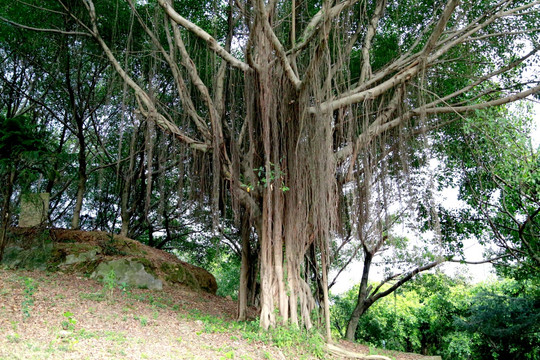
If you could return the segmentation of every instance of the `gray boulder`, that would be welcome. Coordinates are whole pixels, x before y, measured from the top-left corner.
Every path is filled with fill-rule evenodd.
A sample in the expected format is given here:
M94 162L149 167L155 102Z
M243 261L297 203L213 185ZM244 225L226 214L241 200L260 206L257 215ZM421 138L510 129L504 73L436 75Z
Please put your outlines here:
M70 265L79 263L92 261L96 260L97 256L97 251L98 250L94 249L87 252L84 252L77 255L78 254L71 254L67 255L65 261L62 265Z
M107 262L100 263L96 269L91 275L92 278L103 279L113 270L115 275L116 282L120 284L124 283L131 287L144 288L152 290L162 290L162 281L146 271L144 265L136 261L124 259L117 260L114 260Z

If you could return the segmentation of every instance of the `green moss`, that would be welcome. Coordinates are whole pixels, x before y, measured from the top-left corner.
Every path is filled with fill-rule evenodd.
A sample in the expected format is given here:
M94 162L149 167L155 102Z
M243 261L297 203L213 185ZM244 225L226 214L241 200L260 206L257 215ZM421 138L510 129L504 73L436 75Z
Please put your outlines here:
M146 271L152 275L157 278L158 277L155 270L156 270L156 268L153 263L149 260L145 258L134 258L131 260L139 263L143 265Z
M85 252L87 252L94 249L98 248L94 245L86 243L74 243L64 246L64 247L70 255L71 254L79 254Z
M151 261L145 258L133 258L132 260L140 263L146 267L144 268L155 268Z
M87 261L79 263L76 263L71 266L72 271L76 273L81 273L88 276L89 275L93 273L96 269L100 262L99 260L96 260L92 261Z
M19 268L31 270L37 269L44 270L46 269L48 263L52 257L53 251L53 245L50 243L28 249L23 249L17 246L11 247L7 247L2 262L4 264L9 268Z
M165 263L161 265L161 269L165 274L165 280L174 283L180 283L188 286L191 288L196 290L200 289L199 284L194 275L181 264L175 264Z

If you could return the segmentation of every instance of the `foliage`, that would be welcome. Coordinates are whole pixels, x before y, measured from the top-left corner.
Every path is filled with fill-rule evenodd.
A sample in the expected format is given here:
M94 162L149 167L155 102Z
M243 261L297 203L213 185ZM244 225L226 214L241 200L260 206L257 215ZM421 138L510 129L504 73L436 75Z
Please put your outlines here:
M48 150L46 145L49 140L47 133L43 131L29 118L24 116L20 116L13 118L6 118L0 114L0 174L4 175L12 169L16 169L18 173L18 177L24 177L25 174L37 171L44 174L46 170L45 166L50 159L47 158Z
M202 267L214 275L218 286L217 295L222 296L229 296L236 301L238 294L241 260L239 254L233 250L237 243L236 234L226 233L222 237L212 236L209 232L203 235L197 235L176 240L172 245L174 248L173 253L186 262Z
M216 256L209 270L214 276L218 285L217 295L222 296L230 296L233 300L237 300L240 275L240 259L233 254L227 253L221 253Z
M63 313L64 319L61 324L63 329L72 331L75 329L75 325L77 322L78 321L74 318L74 314L71 312L67 311Z
M505 282L488 287L480 286L470 300L470 306L461 319L456 319L457 328L467 331L475 340L474 352L477 357L483 359L537 359L540 355L538 344L540 340L540 294L537 287L530 288L531 284L521 284L514 282Z
M114 291L117 286L117 277L115 271L111 269L104 278L103 281L103 285L105 294L111 299L114 293Z
M540 188L540 149L534 149L531 142L530 133L533 120L530 115L531 109L522 105L514 107L512 111L504 107L495 108L476 112L473 116L463 119L459 125L444 130L444 140L437 143L436 147L440 152L442 169L441 184L460 188L459 197L463 202L463 206L458 210L446 212L445 220L448 224L447 229L454 229L446 235L451 237L476 236L482 243L495 246L490 256L497 259L494 264L502 275L525 279L537 276L540 265Z
M403 287L394 297L387 297L374 304L361 318L356 334L356 340L376 347L442 356L444 360L493 359L536 359L538 355L540 305L538 289L533 282L518 282L510 280L472 286L461 278L451 278L442 274L425 274ZM333 297L332 317L334 329L340 333L352 311L357 290L353 289L342 295Z

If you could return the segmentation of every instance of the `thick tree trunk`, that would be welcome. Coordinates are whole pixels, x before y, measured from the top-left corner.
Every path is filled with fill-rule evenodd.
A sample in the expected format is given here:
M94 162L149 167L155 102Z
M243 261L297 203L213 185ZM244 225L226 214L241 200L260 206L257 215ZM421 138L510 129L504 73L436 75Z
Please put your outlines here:
M365 256L362 277L360 285L357 303L354 309L348 324L345 338L350 341L355 341L355 336L356 330L361 316L367 309L372 304L366 303L368 285L369 273L373 257L373 255L365 249Z
M245 79L253 79L255 84L247 84L245 88L253 90L247 97L252 97L256 107L254 122L256 126L254 131L262 164L259 168L257 181L262 195L262 228L259 234L260 248L261 303L260 324L263 329L286 323L301 325L307 329L312 328L311 314L316 305L307 279L300 277L306 251L316 240L326 239L332 223L328 204L333 201L335 169L332 165L332 137L329 128L332 121L332 116L307 118L303 111L311 96L309 87L300 91L285 74L284 70L272 65L272 46L264 36L256 37L257 69L256 76ZM321 241L315 243L317 252L325 253ZM329 298L322 296L323 303Z

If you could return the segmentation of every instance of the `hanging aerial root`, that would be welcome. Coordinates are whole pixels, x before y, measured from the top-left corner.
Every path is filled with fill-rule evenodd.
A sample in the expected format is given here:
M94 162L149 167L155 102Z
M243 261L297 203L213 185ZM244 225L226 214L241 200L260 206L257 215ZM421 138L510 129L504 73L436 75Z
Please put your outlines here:
M349 351L335 345L327 343L325 346L325 350L332 355L341 357L345 357L353 359L374 360L391 360L390 358L385 356L379 355L365 355Z

